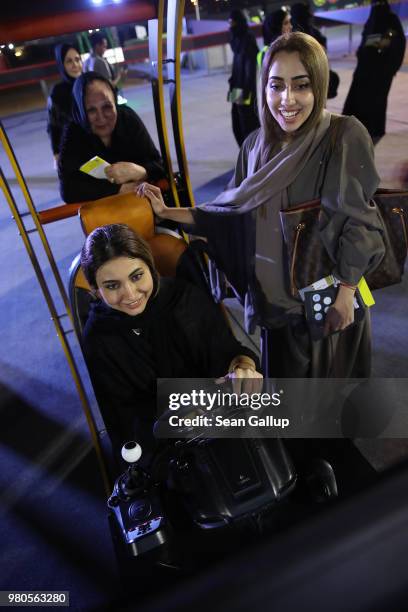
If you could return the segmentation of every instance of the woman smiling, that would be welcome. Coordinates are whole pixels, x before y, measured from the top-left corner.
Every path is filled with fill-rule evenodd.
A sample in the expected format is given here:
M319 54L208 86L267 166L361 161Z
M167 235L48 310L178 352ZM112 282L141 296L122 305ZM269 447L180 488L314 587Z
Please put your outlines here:
M120 193L132 192L141 181L148 180L154 181L164 178L164 171L159 154L143 122L133 110L125 105L117 106L115 91L109 81L95 72L87 72L78 78L73 89L73 122L68 125L63 135L59 165L60 191L65 202L82 202ZM105 170L106 179L95 178L81 171L80 167L97 155L110 164Z
M261 128L249 135L241 148L230 188L212 203L203 205L192 211L181 209L172 211L165 207L158 188L144 184L139 187L139 194L148 196L156 214L162 218L196 224L195 232L207 236L218 268L224 272L244 305L247 330L253 332L256 324L267 330L269 363L263 365L270 376L285 377L367 376L370 371L370 324L368 310L362 322L350 327L354 320L354 294L361 277L380 263L384 253L381 220L371 199L380 181L375 166L371 139L362 124L353 117L338 118L325 110L329 73L327 57L321 45L308 34L292 33L277 38L265 57L262 70ZM337 297L327 312L323 339L312 340L306 320L304 305L297 291L291 291L289 268L279 213L315 199L321 199L320 238L332 262L332 273L339 282ZM327 337L336 330L342 333Z
M156 378L185 378L220 377L229 373L230 378L259 379L263 377L256 371L257 359L251 350L241 345L232 334L220 310L203 291L184 281L172 278L159 279L152 254L147 244L126 225L114 224L95 229L88 237L81 253L81 266L96 298L83 333L83 347L94 388L107 430L115 448L119 449L124 442L135 437L146 450L154 447L152 430L157 411L156 400Z

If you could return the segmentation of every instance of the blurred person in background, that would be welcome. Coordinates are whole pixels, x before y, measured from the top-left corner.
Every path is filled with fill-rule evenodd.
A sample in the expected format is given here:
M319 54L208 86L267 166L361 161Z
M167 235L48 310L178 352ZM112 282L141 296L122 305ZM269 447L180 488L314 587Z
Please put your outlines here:
M289 33L292 31L291 16L287 10L281 8L267 15L264 20L262 29L264 42L264 47L258 54L258 67L262 65L263 58L270 45L281 35Z
M58 44L55 48L55 54L58 70L63 80L54 85L49 97L47 107L48 112L47 125L47 130L50 140L56 168L60 150L62 134L64 126L72 120L72 91L75 80L82 74L82 61L78 48L73 44L69 43L67 44Z
M104 55L108 47L107 38L100 32L94 32L90 37L92 47L92 51L90 55L84 63L84 72L94 71L110 81L112 85L115 89L118 89L120 82L126 77L127 69L123 67L116 71L112 64L104 57ZM118 104L126 103L126 100L122 96L118 96Z
M307 3L301 2L291 5L291 21L293 30L308 34L314 38L327 50L327 38L321 33L319 29L314 26L313 21L314 17L310 7Z
M315 27L313 22L314 18L313 13L308 3L299 2L291 6L291 15L293 30L296 31L308 34L314 38L320 43L327 53L327 38L323 35L319 29ZM340 80L339 75L331 69L329 69L329 81L327 97L329 99L336 97Z
M258 114L260 118L262 114L261 103L262 96L261 87L261 70L264 57L270 46L277 38L283 34L289 34L292 30L291 17L288 11L282 8L281 8L266 16L262 28L263 32L264 46L257 56L257 92Z
M353 77L352 83L344 105L343 114L356 116L365 126L376 145L385 133L387 101L393 78L401 66L404 57L406 44L404 31L397 15L392 12L387 0L376 0L372 3L371 12L363 30L361 43L357 51L357 64Z
M235 138L240 147L248 135L260 126L257 111L257 88L256 84L258 47L254 35L250 32L245 15L241 10L232 10L229 20L231 36L230 42L233 55L232 73L229 82L228 101L232 103L232 127Z

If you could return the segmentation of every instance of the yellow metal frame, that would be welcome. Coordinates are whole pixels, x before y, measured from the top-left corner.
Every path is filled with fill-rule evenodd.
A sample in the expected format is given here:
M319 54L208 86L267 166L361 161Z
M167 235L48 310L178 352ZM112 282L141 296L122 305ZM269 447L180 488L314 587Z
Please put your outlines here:
M73 318L67 294L41 222L11 145L1 122L0 123L0 141L9 160L27 205L30 214L33 220L49 262L65 307L65 312L59 315L57 311L47 283L23 220L23 217L19 210L7 180L0 167L0 187L4 194L21 236L49 310L66 358L80 398L87 421L93 443L101 470L106 491L110 495L112 484L108 476L108 472L99 441L96 424L91 409L77 366L67 339L67 334L73 332ZM65 331L62 326L61 319L66 316L71 320L72 329Z
M164 0L160 0L158 6L158 19L148 20L149 44L149 51L151 56L152 49L150 41L151 39L156 41L157 49L157 60L153 60L158 63L156 67L157 75L157 98L161 127L161 133L164 150L164 155L167 161L170 177L169 175L170 188L175 205L179 207L180 203L174 178L167 127L164 96L163 61L163 47L162 43L163 37L164 7Z
M175 58L170 57L173 50L170 47L170 36L167 37L167 60L173 62L173 67L169 63L169 73L174 75L174 79L170 79L170 89L169 89L171 109L173 118L173 132L178 131L174 136L178 158L179 170L183 175L190 205L194 208L195 202L188 167L184 136L181 105L181 57L182 35L182 23L185 4L185 0L169 0L167 11L167 24L169 29L169 24L175 24L175 46L174 44Z

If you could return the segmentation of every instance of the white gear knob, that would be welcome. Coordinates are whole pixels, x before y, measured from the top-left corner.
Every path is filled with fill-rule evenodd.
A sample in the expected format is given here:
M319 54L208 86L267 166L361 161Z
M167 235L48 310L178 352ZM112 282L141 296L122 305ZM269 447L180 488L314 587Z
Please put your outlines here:
M129 441L122 446L121 455L124 460L129 463L136 463L140 458L142 454L142 448L138 443L133 441Z

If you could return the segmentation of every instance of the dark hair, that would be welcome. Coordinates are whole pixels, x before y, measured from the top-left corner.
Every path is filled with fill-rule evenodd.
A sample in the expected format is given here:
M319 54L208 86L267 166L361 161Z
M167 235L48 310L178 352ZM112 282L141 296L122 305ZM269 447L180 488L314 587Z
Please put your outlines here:
M314 128L319 121L326 103L329 78L329 70L327 57L324 48L310 35L298 32L281 35L272 45L265 55L262 67L261 94L261 120L263 139L262 163L267 162L271 146L276 139L283 140L286 134L280 127L273 117L268 107L266 99L266 89L270 70L276 56L279 52L294 53L299 53L299 57L309 76L314 97L314 106L311 114L302 126L296 131L296 135L303 134Z
M263 37L264 41L264 45L270 45L276 38L278 36L282 34L282 27L284 19L290 14L285 10L281 8L274 11L266 16L262 26Z
M243 26L247 26L247 19L243 11L239 9L233 9L230 13L229 18L238 24Z
M105 34L101 32L95 32L91 34L90 39L91 44L93 50L98 44L102 44L104 40L108 40Z
M87 238L81 252L81 266L88 282L93 289L97 289L96 276L98 269L110 260L120 257L127 257L133 259L141 259L148 267L151 273L153 281L153 289L152 296L156 295L159 285L159 275L155 267L152 253L149 246L146 241L128 226L124 224L111 224L99 227L92 231Z
M294 26L295 30L302 31L308 33L312 24L313 14L310 7L308 3L299 2L292 5L290 9L291 13L293 28Z

